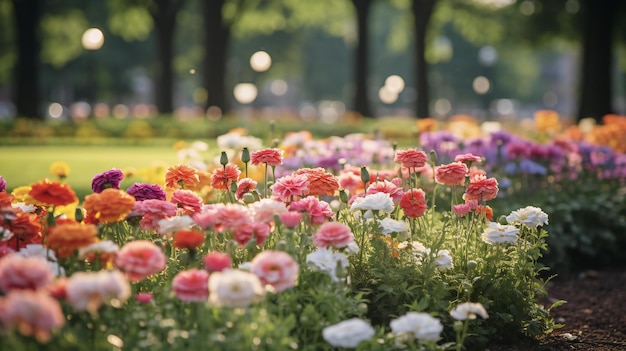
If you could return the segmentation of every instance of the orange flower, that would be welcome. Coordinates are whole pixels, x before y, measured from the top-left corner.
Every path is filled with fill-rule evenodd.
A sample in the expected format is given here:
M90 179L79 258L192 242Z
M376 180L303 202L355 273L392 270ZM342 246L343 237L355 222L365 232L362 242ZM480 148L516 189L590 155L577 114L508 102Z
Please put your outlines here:
M62 206L71 204L77 201L75 193L68 184L65 184L58 181L52 181L45 179L32 185L28 195L32 196L37 201L41 202L47 205Z
M388 236L383 236L382 239L388 246L391 253L394 258L398 258L399 256L399 252L398 248L399 246L399 242L393 239L392 237Z
M127 215L131 213L136 200L135 198L122 190L111 188L106 188L100 194L96 193L86 196L83 206L87 213L92 215L96 219L103 223L108 223L123 221Z
M194 230L182 230L175 233L173 240L173 246L180 249L186 248L189 249L194 249L200 246L204 242L205 238L204 234Z
M200 181L198 173L198 170L188 165L182 164L177 164L179 165L172 166L167 169L165 177L166 177L166 187L175 189L184 188L188 188L196 186Z
M238 166L234 164L228 164L223 168L218 168L214 170L211 176L211 187L218 190L230 190L231 182L238 182L241 172Z
M7 207L11 206L12 201L15 199L15 196L6 192L0 192L0 207Z
M492 208L488 205L482 206L484 205L480 205L476 208L475 212L476 214L480 214L484 213L487 220L490 221L492 220L494 214Z
M97 226L91 224L69 223L64 223L51 228L46 239L46 246L54 250L57 254L59 258L65 258L69 257L77 250L88 245L96 242L100 239L97 238L98 231Z
M555 132L559 130L561 126L559 120L559 115L557 111L551 110L537 110L534 115L535 124L537 131L542 132Z
M301 168L292 173L295 175L305 175L308 180L308 191L307 195L316 196L328 195L333 196L340 187L339 183L336 177L330 173L326 172L324 168Z
M37 244L41 242L42 236L41 237L42 226L40 222L40 219L36 214L32 213L17 212L15 218L11 220L6 227L13 233L13 237L6 242L8 247L20 249L24 247L28 244Z
M420 133L425 132L430 132L435 130L437 126L437 120L433 118L429 117L427 118L421 118L417 120L417 128Z

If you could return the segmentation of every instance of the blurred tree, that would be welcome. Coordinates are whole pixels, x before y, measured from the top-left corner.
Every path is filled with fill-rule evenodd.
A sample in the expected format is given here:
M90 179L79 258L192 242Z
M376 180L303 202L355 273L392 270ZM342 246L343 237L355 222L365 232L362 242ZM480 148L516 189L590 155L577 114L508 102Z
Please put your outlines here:
M358 37L356 49L354 55L354 77L355 91L354 102L353 109L365 117L374 117L370 105L370 100L368 96L369 56L369 40L368 33L370 25L369 17L371 7L373 0L351 0L356 10L356 21Z
M41 8L42 4L41 0L13 0L14 19L16 38L17 55L15 63L15 73L14 82L15 86L13 99L17 112L17 116L35 119L42 119L40 90L39 59L41 47L41 41L39 27L41 16Z
M415 51L415 57L416 71L415 69L417 94L415 115L419 118L430 117L429 106L429 91L428 72L425 51L426 53L426 38L428 28L437 0L413 0L412 7L412 12L414 17Z

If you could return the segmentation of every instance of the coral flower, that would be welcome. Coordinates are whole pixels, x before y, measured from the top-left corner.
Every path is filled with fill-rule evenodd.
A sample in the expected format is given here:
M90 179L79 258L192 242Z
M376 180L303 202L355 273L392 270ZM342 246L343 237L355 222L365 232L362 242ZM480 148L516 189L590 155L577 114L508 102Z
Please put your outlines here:
M468 174L468 168L465 163L457 162L453 162L448 164L440 166L435 168L435 180L438 184L442 184L450 186L460 185L464 185L465 179Z
M164 189L160 186L156 184L147 184L135 183L128 188L126 192L130 195L134 197L138 201L142 201L151 199L162 200L166 200L166 193Z
M208 286L209 274L207 271L198 269L189 269L178 273L172 280L172 289L177 298L183 301L192 302L199 302L207 300L209 293Z
M18 254L10 254L0 259L0 291L7 293L13 290L36 290L47 286L52 283L54 275L45 259L36 256L28 257L23 257Z
M257 185L256 181L250 178L242 178L237 184L237 190L235 194L235 198L240 201L243 199L244 194L249 193L250 193L256 190Z
M242 248L245 247L248 242L254 238L256 243L256 245L260 246L264 245L266 238L269 236L271 227L265 223L247 223L232 229L233 234L233 238Z
M395 162L400 163L404 167L409 168L416 168L423 167L426 163L428 159L426 153L422 151L420 151L413 149L409 149L407 150L400 150L396 151Z
M329 246L337 248L341 248L346 246L354 241L354 236L349 227L339 222L329 222L322 225L314 235L313 238L313 243L318 247L324 248Z
M170 202L176 204L179 209L182 210L182 214L193 215L191 214L199 213L201 210L203 202L202 198L200 197L190 190L176 190L172 195Z
M251 153L251 164L253 165L266 164L274 167L279 165L283 163L283 150L278 149L274 148L267 148L262 150L256 151Z
M143 216L139 223L141 228L145 230L158 230L158 222L163 219L176 215L176 205L168 201L153 199L150 200L136 201L133 207L133 213Z
M456 156L455 157L454 161L457 162L463 162L461 163L469 164L468 167L474 162L481 162L481 160L482 160L480 156L476 156L470 153L465 153L467 154L460 154Z
M22 248L29 244L36 244L42 242L41 230L42 232L42 225L39 218L36 214L32 213L17 212L14 218L10 219L7 227L6 228L14 235L6 242L9 247L16 249ZM6 216L4 221L7 221Z
M59 302L43 291L23 291L21 292L13 292L0 299L0 319L1 323L5 329L9 329L17 328L22 335L29 336L34 336L37 341L41 343L46 343L50 341L52 332L65 324L65 318Z
M182 230L175 233L173 237L173 246L180 249L186 248L187 249L194 249L200 246L204 242L205 238L204 234L199 232L195 230Z
M272 196L286 203L293 202L291 201L297 200L304 196L308 190L308 178L304 175L298 175L292 174L279 178L276 183L271 186Z
M61 179L62 179L66 178L69 174L70 173L70 169L69 165L65 162L63 162L57 161L52 163L49 170L52 175L56 176Z
M199 177L198 170L188 165L183 164L180 164L169 167L166 172L166 187L173 189L188 188L196 186L200 181Z
M493 214L494 216L493 209L488 205L478 205L475 211L476 214L480 214L484 213L487 220L490 221L493 219Z
M203 259L203 264L205 269L209 272L220 272L228 268L232 268L232 261L230 255L226 253L218 252L209 252Z
M263 284L272 286L275 292L281 292L296 285L298 274L299 266L295 260L288 253L280 251L266 250L255 256L250 265L250 272L256 275L260 279Z
M293 229L295 228L299 225L302 218L302 213L294 211L287 211L289 212L285 212L279 213L279 216L282 223L283 224L288 228Z
M91 194L86 196L83 205L84 209L102 223L110 223L122 221L132 212L135 202L135 198L122 190L110 188L106 188L101 193Z
M54 250L59 258L65 258L69 257L77 250L98 241L97 235L98 231L97 226L91 224L71 223L64 224L60 224L51 228L46 237L46 246Z
M53 181L45 179L32 185L29 194L35 200L47 205L56 206L62 206L71 204L77 201L77 198L75 193L68 184L65 184L58 181Z
M155 244L146 240L139 240L126 243L119 251L115 260L115 265L126 274L130 281L136 282L154 274L161 272L166 267L166 257L160 248Z
M464 196L465 200L473 200L486 201L494 199L498 193L498 181L494 178L487 178L481 175L478 175L471 179L468 185Z
M120 189L120 184L124 177L124 173L118 169L112 169L107 171L100 174L96 174L92 180L92 190L96 193L100 193L104 190L110 188L116 189Z
M383 181L379 181L371 184L368 188L366 192L367 195L370 195L378 193L385 193L389 195L392 199L395 204L399 202L402 197L404 193L404 190L393 183L384 179Z
M2 192L4 191L0 192L0 207L10 207L12 203L15 199L15 196L6 192Z
M218 190L224 190L229 191L231 186L231 182L237 182L241 173L241 172L238 166L234 164L228 164L223 168L218 168L214 170L211 176L211 187Z
M412 189L409 191L405 192L399 204L403 211L405 215L409 218L416 218L422 216L426 211L428 207L425 200L425 192L421 189Z
M297 170L292 174L297 175L305 175L308 183L308 188L306 194L311 196L334 195L336 191L338 191L340 187L339 183L336 177L330 173L326 172L324 168L302 168Z
M309 225L320 225L324 223L332 217L334 213L327 202L319 200L317 197L309 196L293 203L289 207L290 211L306 212L309 218Z

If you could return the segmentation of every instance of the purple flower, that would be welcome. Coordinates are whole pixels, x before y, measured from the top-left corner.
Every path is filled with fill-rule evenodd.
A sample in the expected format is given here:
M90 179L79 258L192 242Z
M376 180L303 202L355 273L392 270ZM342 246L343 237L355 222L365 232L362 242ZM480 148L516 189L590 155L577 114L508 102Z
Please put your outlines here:
M121 180L125 177L122 171L117 169L112 169L101 174L97 174L92 181L92 190L96 193L101 193L104 189L108 188L112 188L119 189Z
M163 188L156 184L149 184L135 183L130 187L128 188L126 192L134 197L135 197L136 201L142 201L152 199L166 201L166 193Z
M1 176L0 177L0 192L2 192L6 191L6 183L5 179Z

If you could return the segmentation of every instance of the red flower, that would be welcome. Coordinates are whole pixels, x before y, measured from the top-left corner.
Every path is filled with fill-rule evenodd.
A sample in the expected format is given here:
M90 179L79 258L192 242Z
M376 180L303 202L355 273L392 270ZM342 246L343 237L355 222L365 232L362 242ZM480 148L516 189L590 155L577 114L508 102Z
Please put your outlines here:
M219 168L214 171L211 176L211 187L218 190L230 190L231 185L232 181L237 182L241 173L241 172L238 166L233 164L228 164L223 168Z
M225 269L232 267L232 261L230 255L225 253L217 252L209 252L203 259L203 263L206 270L210 272L220 272Z
M483 176L477 176L472 178L466 189L464 197L466 201L469 200L473 200L486 201L494 199L497 195L498 191L498 181L494 178L486 178Z
M428 208L425 198L425 192L421 189L412 189L409 191L405 192L399 204L403 211L406 216L410 218L416 218L421 216L425 213Z
M459 185L463 185L466 177L468 173L468 168L466 164L459 162L454 162L449 164L436 167L435 172L435 180L438 184L442 184L452 186Z
M198 247L204 243L205 238L204 234L194 230L181 230L174 234L173 242L173 246L180 249L186 248L187 249L194 249Z
M45 179L32 185L29 193L35 200L48 205L57 206L63 206L71 204L78 201L75 193L69 185L56 181L52 181Z
M407 168L415 168L422 167L427 163L428 158L425 152L412 149L407 150L397 150L395 158L395 162L399 163L403 166Z

